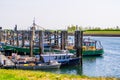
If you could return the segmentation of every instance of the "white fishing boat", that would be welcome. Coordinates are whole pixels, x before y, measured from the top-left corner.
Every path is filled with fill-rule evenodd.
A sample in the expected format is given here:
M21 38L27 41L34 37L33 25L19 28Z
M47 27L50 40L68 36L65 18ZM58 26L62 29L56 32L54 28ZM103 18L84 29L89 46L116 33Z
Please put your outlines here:
M60 68L61 64L62 63L59 63L55 60L49 60L49 62L44 62L36 57L30 57L26 55L24 56L18 55L15 53L13 53L12 56L9 56L9 59L16 64L15 65L14 67L18 69L36 69L34 70L41 69L54 69L52 68L56 69Z
M71 53L70 54L68 50L60 50L60 52L47 52L43 54L41 54L41 56L42 57L45 63L51 61L49 60L53 60L54 62L54 60L58 62L59 63L61 63L61 66L72 65L76 65L80 63L80 58L78 57L76 57L76 55ZM36 58L39 58L40 56L38 55L36 55Z
M32 69L36 70L43 69L56 69L60 68L61 64L62 63L58 63L57 61L51 61L48 63L40 63L36 65L35 63L31 63L27 64L28 63L24 64L17 64L16 67L18 69Z

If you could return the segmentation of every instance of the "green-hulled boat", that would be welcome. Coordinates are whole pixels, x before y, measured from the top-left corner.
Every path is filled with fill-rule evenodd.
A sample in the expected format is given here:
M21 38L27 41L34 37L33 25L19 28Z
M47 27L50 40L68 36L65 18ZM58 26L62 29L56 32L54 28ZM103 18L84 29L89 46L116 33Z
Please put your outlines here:
M83 51L82 55L85 56L99 56L103 54L104 52L103 48L100 41L91 39L89 38L84 38L83 40L82 53ZM5 45L3 46L4 50L9 50L16 51L20 53L25 53L29 54L30 53L30 49L26 47L20 47L8 45ZM66 48L70 51L68 52L75 54L76 52L76 50L75 50L73 45L70 45ZM48 51L56 52L60 52L60 49L53 49L51 50L47 48L46 49L45 47L44 52L50 52ZM39 49L38 48L34 48L33 51L34 54L39 54Z
M89 38L85 38L84 37L83 42L82 46L83 44L82 49L83 53L81 54L84 56L99 56L103 54L104 53L103 46L102 46L100 41L91 39ZM73 46L69 46L68 48L71 54L72 53L76 53L76 50L73 49Z

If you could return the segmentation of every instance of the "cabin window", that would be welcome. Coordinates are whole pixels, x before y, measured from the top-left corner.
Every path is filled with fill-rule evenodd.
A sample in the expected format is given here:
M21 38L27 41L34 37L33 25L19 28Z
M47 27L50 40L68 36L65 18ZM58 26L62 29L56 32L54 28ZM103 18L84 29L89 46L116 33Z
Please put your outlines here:
M65 56L62 56L62 59L65 59Z
M83 46L86 46L86 43L84 41Z
M95 46L95 44L96 43L92 42L91 41L90 46Z
M61 59L61 56L59 56L58 59Z
M54 59L57 60L57 56L56 55Z
M69 56L67 56L67 59L71 57Z

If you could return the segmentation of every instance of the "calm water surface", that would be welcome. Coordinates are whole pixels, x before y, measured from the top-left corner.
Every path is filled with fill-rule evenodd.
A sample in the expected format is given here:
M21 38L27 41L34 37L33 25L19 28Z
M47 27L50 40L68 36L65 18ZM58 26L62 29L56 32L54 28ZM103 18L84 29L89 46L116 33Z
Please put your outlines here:
M63 73L71 74L80 75L95 76L99 76L114 77L119 77L120 79L120 37L90 37L93 39L99 40L101 41L104 48L104 54L102 56L94 57L83 57L83 63L82 70L80 66L70 66L55 70L47 70L51 72L65 74Z

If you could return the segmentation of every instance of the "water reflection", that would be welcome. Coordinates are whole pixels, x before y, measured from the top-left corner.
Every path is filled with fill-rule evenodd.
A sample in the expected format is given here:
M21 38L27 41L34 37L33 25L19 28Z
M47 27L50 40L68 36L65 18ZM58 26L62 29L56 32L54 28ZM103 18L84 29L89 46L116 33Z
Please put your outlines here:
M94 57L83 57L83 66L79 65L74 66L76 65L63 67L59 69L47 70L42 70L45 71L57 73L64 74L69 74L80 75L84 75L88 74L88 75L93 74L91 76L96 74L96 72L94 71L96 67L96 63L97 65L96 60L104 57L100 56L96 56L98 57L94 56L96 57L92 56ZM89 73L89 72L90 72L91 73Z
M96 67L100 64L98 64L100 60L101 58L102 60L103 56L91 56L93 57L90 56L88 57L83 57L83 75L95 76L96 75L97 77L98 69L97 71L98 67Z
M50 69L46 70L42 70L44 71L56 73L63 74L71 74L78 75L82 75L83 71L82 73L82 66L81 65L78 65L74 66L66 66L59 69L55 69L49 70Z

